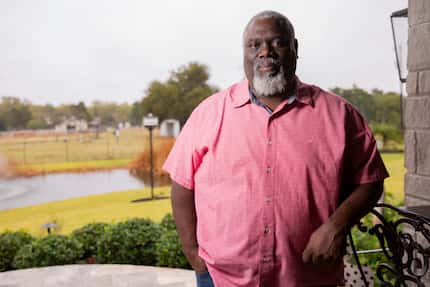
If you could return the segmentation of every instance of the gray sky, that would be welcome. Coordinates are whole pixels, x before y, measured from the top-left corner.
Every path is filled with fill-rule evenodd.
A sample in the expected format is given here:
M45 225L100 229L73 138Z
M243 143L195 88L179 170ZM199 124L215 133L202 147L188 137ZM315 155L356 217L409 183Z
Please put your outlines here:
M348 88L355 84L366 89L378 88L387 91L399 91L389 17L391 12L407 7L407 0L357 0L353 1L337 0L326 1L304 0L263 1L259 0L236 1L168 0L151 1L137 0L68 0L33 1L15 0L1 0L0 5L0 96L14 96L41 104L49 102L54 104L84 101L89 104L94 100L132 102L141 98L150 81L167 79L170 71L191 61L198 61L209 65L211 76L210 83L223 89L243 78L241 37L244 26L253 15L262 10L276 10L288 16L295 27L299 45L298 75L303 81L316 84L326 89L335 86Z

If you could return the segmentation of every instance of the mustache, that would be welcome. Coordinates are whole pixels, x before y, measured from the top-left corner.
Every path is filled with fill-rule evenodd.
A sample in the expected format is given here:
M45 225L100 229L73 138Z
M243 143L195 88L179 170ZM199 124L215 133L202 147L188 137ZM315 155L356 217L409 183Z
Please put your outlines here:
M269 58L256 59L256 61L254 63L254 68L259 68L261 66L273 65L280 66L281 63L279 59L277 59L269 57Z

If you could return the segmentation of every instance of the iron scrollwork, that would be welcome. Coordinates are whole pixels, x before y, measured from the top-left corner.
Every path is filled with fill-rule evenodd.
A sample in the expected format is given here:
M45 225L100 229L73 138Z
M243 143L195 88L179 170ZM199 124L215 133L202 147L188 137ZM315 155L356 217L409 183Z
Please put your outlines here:
M430 219L392 206L388 204L380 203L371 212L380 222L369 228L362 225L357 226L361 231L377 237L381 248L389 263L381 263L377 266L376 275L382 286L415 286L424 287L423 278L429 269L430 251ZM387 220L376 208L383 208L392 210L400 216L399 219Z

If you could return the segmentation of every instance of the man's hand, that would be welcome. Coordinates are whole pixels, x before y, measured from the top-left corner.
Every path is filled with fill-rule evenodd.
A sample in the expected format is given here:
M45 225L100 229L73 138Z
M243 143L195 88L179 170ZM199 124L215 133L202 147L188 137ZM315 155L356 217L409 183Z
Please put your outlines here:
M330 221L320 226L312 235L302 255L302 259L304 263L323 264L334 264L338 262L343 256L345 251L346 243L346 233L345 229L335 225Z
M172 184L171 199L172 203L173 215L178 233L184 253L193 269L198 273L203 273L207 271L206 264L198 255L198 244L196 236L196 225L197 219L195 211L194 194L194 190L189 190L177 183L173 181Z
M202 258L198 255L198 248L195 248L191 250L185 252L185 254L189 262L196 273L203 273L207 272L207 268L205 263Z

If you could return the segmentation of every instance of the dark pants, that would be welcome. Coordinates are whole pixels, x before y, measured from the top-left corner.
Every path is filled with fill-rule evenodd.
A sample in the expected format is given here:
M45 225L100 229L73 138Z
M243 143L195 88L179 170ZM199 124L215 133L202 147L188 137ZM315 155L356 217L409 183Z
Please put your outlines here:
M214 287L214 284L212 279L208 271L204 273L196 273L196 275L197 287Z

